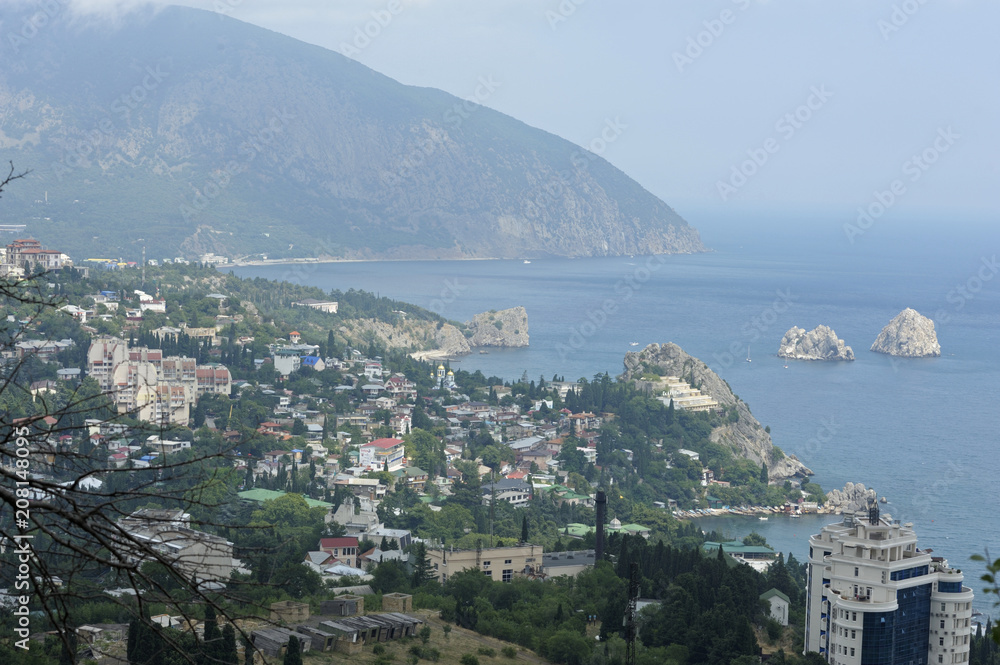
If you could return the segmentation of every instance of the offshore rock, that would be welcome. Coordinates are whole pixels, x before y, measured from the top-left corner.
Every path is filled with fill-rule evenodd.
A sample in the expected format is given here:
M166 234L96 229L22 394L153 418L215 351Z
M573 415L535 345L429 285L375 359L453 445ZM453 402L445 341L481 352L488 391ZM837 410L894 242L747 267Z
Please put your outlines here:
M770 481L792 478L805 478L814 474L793 455L786 455L774 447L770 435L752 415L748 406L733 393L728 384L702 361L688 354L676 344L669 343L662 345L652 343L639 352L629 352L625 355L622 379L634 381L638 388L653 388L654 384L641 378L643 374L656 368L658 374L680 377L705 394L710 395L723 407L735 407L738 418L735 422L714 428L710 434L711 441L731 447L737 454L758 464L767 463Z
M821 325L808 332L801 328L793 327L786 332L780 344L778 353L779 357L803 360L841 360L854 361L855 357L852 349L842 339L838 339L836 334L829 326Z
M473 334L469 340L470 347L499 347L506 348L527 347L529 343L527 314L523 305L503 310L493 310L475 315L473 319L465 324Z
M852 513L867 510L870 502L876 500L877 496L875 489L866 489L865 484L848 482L842 490L834 489L826 494L826 506L838 513Z
M941 349L936 336L935 326L932 320L921 315L911 308L907 308L889 322L879 334L872 346L871 351L902 357L935 357L941 355Z

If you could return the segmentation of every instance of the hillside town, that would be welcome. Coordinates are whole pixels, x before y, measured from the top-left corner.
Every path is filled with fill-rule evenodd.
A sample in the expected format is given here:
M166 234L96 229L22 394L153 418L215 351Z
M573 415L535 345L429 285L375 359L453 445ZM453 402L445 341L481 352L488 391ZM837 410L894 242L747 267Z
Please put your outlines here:
M60 299L39 311L12 300L2 306L11 339L2 352L5 372L30 379L24 391L2 393L10 428L33 433L25 447L33 459L32 474L49 483L72 483L85 470L90 501L120 493L110 541L122 562L148 573L165 564L202 593L218 594L225 609L242 584L256 583L254 616L230 619L247 640L238 650L257 663L277 662L291 651L357 653L365 646L415 637L428 618L414 610L433 608L455 624L502 637L507 636L448 593L474 570L480 583L534 582L615 574L628 578L630 561L644 563L651 579L663 565L698 571L697 561L716 557L754 577L745 621L757 621L757 635L775 645L802 639L806 566L759 542L709 538L685 519L713 514L764 511L781 516L822 510L823 492L807 482L769 482L767 468L711 443L708 434L732 413L680 377L662 376L662 389L650 395L605 375L573 381L558 376L509 382L454 368L457 363L416 361L410 354L337 337L342 309L332 293L314 299L295 292L261 316L269 295L239 293L248 283L218 280L212 267L164 266L156 274L129 268L85 277L70 266L43 275ZM144 587L163 611L149 619L162 629L205 642L226 622L163 594L163 589ZM109 663L122 656L129 625L96 622L77 627L88 658ZM615 637L621 610L592 598L585 603L604 639ZM106 594L139 593L123 574L104 573L98 584ZM17 473L18 457L9 436L0 458L6 473ZM663 545L693 547L693 560ZM155 276L156 287L135 288L135 282ZM542 643L527 637L521 646L546 651ZM938 562L941 575L954 579L946 563ZM78 403L71 414L54 406ZM9 589L0 602L14 602Z

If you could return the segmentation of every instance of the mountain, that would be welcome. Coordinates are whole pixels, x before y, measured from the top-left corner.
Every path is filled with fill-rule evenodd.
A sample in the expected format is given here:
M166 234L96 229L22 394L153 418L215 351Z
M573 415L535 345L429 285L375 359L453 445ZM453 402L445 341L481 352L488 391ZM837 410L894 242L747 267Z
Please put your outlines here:
M72 21L68 12L56 13L39 28L29 29L24 9L0 9L3 61L0 71L0 158L32 173L9 189L0 208L0 223L28 225L24 233L75 255L138 258L144 245L152 257L213 253L234 257L450 258L643 254L705 251L697 232L666 204L602 158L556 136L438 90L405 86L341 55L214 13L178 7L133 13L115 25ZM473 85L482 100L497 84L485 77Z

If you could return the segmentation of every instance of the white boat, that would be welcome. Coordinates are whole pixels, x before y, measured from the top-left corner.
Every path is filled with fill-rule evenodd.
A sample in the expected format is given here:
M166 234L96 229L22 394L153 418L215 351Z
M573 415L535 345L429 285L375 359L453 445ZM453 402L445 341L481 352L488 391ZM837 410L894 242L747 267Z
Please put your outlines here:
M761 521L768 521L769 518L766 516L760 516L758 519Z
M532 262L529 260L525 259L523 262L523 264L529 264Z
M750 355L750 345L748 344L747 356L745 360L745 362L750 363L752 362Z
M801 516L801 514L797 513L793 513L789 516L792 518L800 518Z
M630 346L638 346L640 342L634 341L630 343Z

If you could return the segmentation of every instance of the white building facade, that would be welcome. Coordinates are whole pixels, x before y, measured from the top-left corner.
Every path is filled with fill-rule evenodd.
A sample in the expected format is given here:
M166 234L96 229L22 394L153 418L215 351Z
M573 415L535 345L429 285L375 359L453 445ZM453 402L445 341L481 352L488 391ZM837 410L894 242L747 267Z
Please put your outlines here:
M821 532L811 537L808 572L805 650L818 652L832 665L930 665L967 663L969 659L973 591L963 583L962 573L949 567L946 561L918 548L912 525L880 518L876 509L870 512L844 516L843 522L825 526Z

